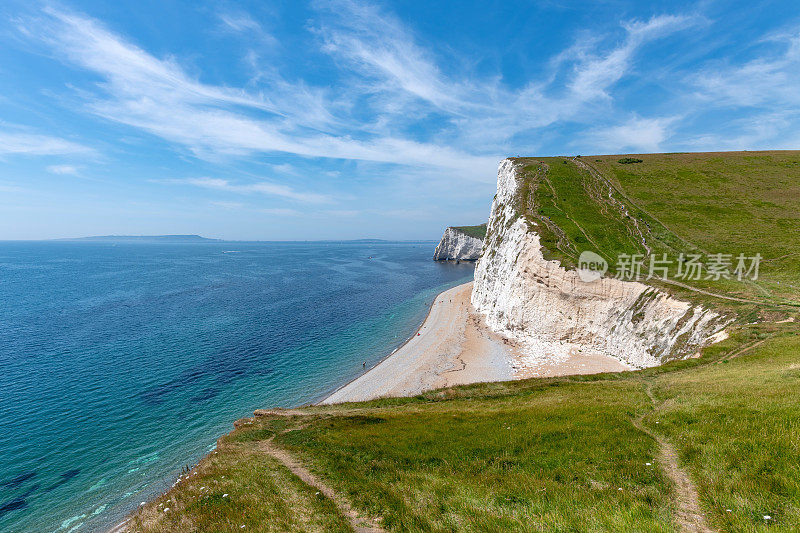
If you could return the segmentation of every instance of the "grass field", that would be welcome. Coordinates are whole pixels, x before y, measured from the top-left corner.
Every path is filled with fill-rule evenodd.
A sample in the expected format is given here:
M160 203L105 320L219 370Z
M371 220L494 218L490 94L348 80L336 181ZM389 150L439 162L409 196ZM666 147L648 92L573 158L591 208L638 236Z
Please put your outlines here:
M734 337L707 350L703 357L634 373L482 384L432 392L418 397L302 409L290 416L267 415L239 421L237 430L221 439L217 453L205 458L195 472L166 495L150 503L133 518L132 531L232 531L246 528L269 531L337 531L348 528L329 500L306 489L281 466L259 451L259 441L269 440L295 455L365 517L377 518L387 531L675 531L674 486L657 466L657 443L632 423L639 416L651 430L669 439L678 451L680 463L695 479L708 523L721 531L795 531L800 519L800 419L796 398L800 396L800 329L793 323L742 327ZM764 341L747 352L726 361L745 342ZM655 404L645 392L650 388Z
M483 240L486 235L487 225L485 222L484 224L472 226L456 226L452 228L469 236L477 238Z
M687 280L690 286L743 298L800 306L798 275L800 265L800 151L681 154L636 154L630 157L643 160L635 164L619 164L620 156L589 156L573 158L517 158L526 174L525 198L520 198L520 212L534 225L549 256L569 266L576 265L579 252L593 250L614 266L620 254L642 254L647 265L650 254L660 258L664 253L673 261L670 277L675 278L678 254L730 254L734 268L739 253L748 257L761 254L759 280L742 282L737 280L713 279ZM671 291L682 293L673 286Z
M216 450L166 494L142 507L131 519L130 531L348 531L356 524L341 508L344 501L365 521L388 531L682 531L685 493L663 462L664 442L676 451L675 464L696 488L696 504L711 531L798 531L800 525L800 317L796 303L800 298L800 151L726 154L671 154L532 159L518 158L527 173L517 211L536 227L549 256L574 265L580 250L591 249L611 260L617 253L760 253L765 259L759 279L751 283L699 280L685 287L666 286L672 292L740 315L726 340L706 348L701 356L635 372L479 384L440 390L413 397L263 413L237 422L235 430L221 439ZM303 481L269 451L284 450L331 491L328 496ZM748 301L721 300L719 294ZM624 156L642 162L619 163Z

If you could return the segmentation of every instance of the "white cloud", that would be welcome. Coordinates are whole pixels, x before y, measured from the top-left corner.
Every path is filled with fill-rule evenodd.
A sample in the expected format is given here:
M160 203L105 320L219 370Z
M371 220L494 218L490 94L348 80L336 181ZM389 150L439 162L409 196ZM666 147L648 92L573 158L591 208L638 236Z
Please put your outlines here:
M468 71L447 77L437 65L437 58L424 49L395 16L349 0L316 6L327 14L315 30L325 51L352 68L353 81L344 95L300 81L288 82L270 68L262 72L265 93L205 84L188 75L175 58L157 58L103 26L100 22L80 15L48 8L47 19L24 24L21 30L63 52L67 60L100 76L104 80L87 103L90 111L109 120L132 126L184 147L203 158L238 157L277 152L302 156L381 162L420 168L432 168L464 179L493 182L497 161L507 155L509 142L519 133L545 127L559 120L581 120L583 107L599 99L608 100L610 87L628 73L636 51L643 44L691 24L687 17L663 16L626 25L623 43L605 53L591 53L596 46L579 46L555 63L557 68L571 68L565 88L547 87L553 77L510 91L498 76L474 76ZM423 141L398 133L434 112L438 114L436 142ZM245 13L220 14L221 23L232 31L262 31L258 22Z
M237 210L243 208L244 204L239 202L221 201L213 201L209 203L213 206L218 207L225 209Z
M265 208L257 210L262 213L279 216L298 216L302 214L302 213L296 210L288 208Z
M165 139L188 147L200 156L227 155L243 156L261 152L282 152L304 156L349 159L449 168L470 175L492 171L498 156L480 157L454 149L401 138L385 137L357 139L347 131L335 133L321 133L336 122L330 113L323 90L310 88L301 83L290 84L280 79L273 79L269 96L200 83L187 75L174 59L158 59L109 31L100 22L78 15L48 8L49 22L38 21L25 26L23 30L64 52L70 61L103 77L105 81L99 86L105 95L89 102L89 109L102 117L142 129ZM241 109L267 113L266 118L255 118ZM352 123L349 128L358 134L360 124Z
M677 121L680 117L645 118L635 117L625 123L600 129L589 132L586 137L586 141L589 147L593 147L601 152L619 153L631 149L644 152L659 152L662 144L669 136L669 126Z
M767 106L771 109L788 107L795 108L800 104L800 93L797 89L800 85L800 28L792 31L770 36L767 41L782 49L777 53L762 52L761 56L741 64L731 64L711 66L696 74L689 76L689 82L697 88L698 94L705 102L715 106L750 107Z
M77 143L60 138L51 136L25 133L9 132L0 131L0 155L11 154L34 155L55 155L88 154L93 153L92 149Z
M243 194L258 193L273 196L305 203L328 203L332 202L332 198L328 196L320 194L297 191L288 186L264 181L248 184L235 184L225 179L215 178L203 177L197 178L163 180L168 183L186 184L204 188Z
M576 47L578 62L575 68L575 74L569 85L571 92L582 102L600 98L604 99L611 98L607 91L628 72L635 53L640 47L648 42L676 31L685 29L695 23L696 19L684 16L663 15L651 18L648 22L638 21L625 25L627 34L623 43L605 55L595 56L587 52L587 47Z
M0 183L0 192L7 193L11 193L24 192L25 189L16 185L10 184Z
M243 12L230 12L226 13L221 13L219 16L221 22L224 27L230 30L238 32L255 31L263 31L261 25L248 14Z
M357 216L363 212L356 210L349 210L343 209L341 210L328 210L324 212L324 214L339 217L352 217Z
M72 165L62 164L60 165L51 165L46 167L47 171L55 174L64 175L78 175L78 168Z
M800 118L800 111L792 112L766 112L743 118L730 121L724 134L716 133L707 133L691 136L685 140L685 144L695 150L779 150L783 149L796 150L800 147L800 134L795 126Z
M452 131L452 143L474 153L489 149L505 154L508 141L519 133L546 127L560 120L591 121L584 111L594 102L611 100L610 89L625 76L630 74L636 54L643 45L672 33L691 27L701 20L697 17L662 15L643 21L635 21L623 26L625 37L619 45L603 52L598 51L602 40L594 36L583 39L554 58L550 65L552 71L514 91L504 86L500 77L476 77L465 71L459 79L447 78L437 66L436 58L417 45L414 36L394 17L373 7L350 0L337 0L333 2L318 2L316 6L330 12L333 18L325 21L317 30L324 42L324 50L349 64L362 75L376 81L365 84L364 91L379 103L380 112L376 127L379 131L392 131L397 122L436 111L450 115L447 124ZM564 70L565 87L558 87L554 82L558 70Z

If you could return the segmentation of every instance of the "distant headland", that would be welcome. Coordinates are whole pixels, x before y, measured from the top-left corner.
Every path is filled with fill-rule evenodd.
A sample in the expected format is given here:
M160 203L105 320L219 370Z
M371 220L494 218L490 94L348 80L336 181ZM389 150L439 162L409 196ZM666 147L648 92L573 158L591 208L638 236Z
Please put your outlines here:
M92 236L73 238L55 239L59 241L80 241L84 242L88 241L95 242L168 242L172 243L191 242L220 242L220 239L216 239L206 238L199 235L106 235L104 236Z

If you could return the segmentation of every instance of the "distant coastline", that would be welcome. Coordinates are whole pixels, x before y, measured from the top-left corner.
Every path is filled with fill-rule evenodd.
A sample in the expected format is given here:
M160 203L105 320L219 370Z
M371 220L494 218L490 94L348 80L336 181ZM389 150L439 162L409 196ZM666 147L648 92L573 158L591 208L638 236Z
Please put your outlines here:
M35 240L30 242L117 242L154 243L158 242L165 243L280 243L284 244L301 243L339 243L362 244L384 244L399 243L406 244L413 243L426 244L438 242L434 239L411 239L403 240L366 238L354 239L284 240L253 240L209 238L198 235L110 235L75 237Z
M199 235L179 235L115 235L93 236L70 238L52 239L55 241L68 242L72 241L89 242L166 242L170 243L193 242L224 242L220 239L215 239L203 237Z

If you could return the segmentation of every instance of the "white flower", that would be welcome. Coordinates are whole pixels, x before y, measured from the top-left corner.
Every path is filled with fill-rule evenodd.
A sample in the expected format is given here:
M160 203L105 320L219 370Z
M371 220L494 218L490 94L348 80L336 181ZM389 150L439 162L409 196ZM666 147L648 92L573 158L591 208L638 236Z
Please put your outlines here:
M764 520L770 520L771 518L771 516L769 515L765 515L763 516Z
M647 461L646 466L651 466L651 464L652 463L648 462Z
M226 492L224 495L223 493L223 498L228 497L228 495Z
M164 511L165 513L169 511L171 509L167 507L168 508L164 508Z

